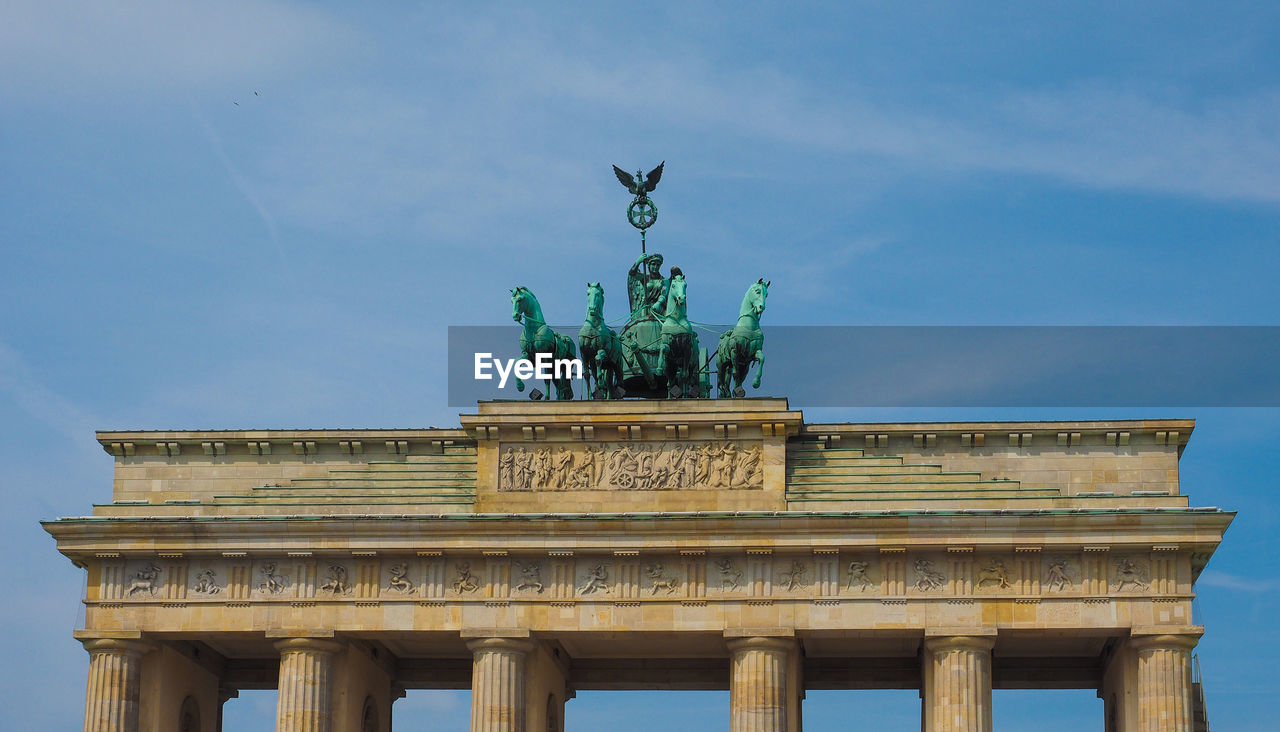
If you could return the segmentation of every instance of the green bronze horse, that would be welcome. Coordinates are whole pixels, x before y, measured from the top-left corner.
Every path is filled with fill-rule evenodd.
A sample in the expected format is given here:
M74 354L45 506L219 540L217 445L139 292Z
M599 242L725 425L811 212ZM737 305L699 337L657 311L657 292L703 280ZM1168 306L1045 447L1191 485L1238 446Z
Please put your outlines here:
M657 374L665 378L669 396L673 398L704 396L701 392L699 348L698 340L687 317L686 280L678 268L673 267L661 329Z
M587 393L594 399L621 398L625 393L622 388L623 376L623 357L621 343L616 332L603 321L604 291L599 282L587 285L587 309L584 323L579 332L578 343L582 355L583 369ZM591 384L594 378L595 384L594 391Z
M758 363L752 387L757 390L761 384L765 359L763 351L763 333L760 327L760 318L765 309L769 283L762 278L750 286L743 298L737 322L733 329L721 335L717 350L718 376L717 382L720 398L727 398L730 394L741 399L746 393L742 386L752 362Z
M551 355L552 361L576 358L576 348L572 339L556 332L546 324L541 308L536 298L528 288L520 286L512 290L513 319L524 325L520 343L521 357L533 362L538 354L543 353ZM556 400L573 399L571 379L565 376L546 380L548 397L554 385ZM516 390L524 392L524 381L516 377ZM536 389L530 397L536 399L542 398Z

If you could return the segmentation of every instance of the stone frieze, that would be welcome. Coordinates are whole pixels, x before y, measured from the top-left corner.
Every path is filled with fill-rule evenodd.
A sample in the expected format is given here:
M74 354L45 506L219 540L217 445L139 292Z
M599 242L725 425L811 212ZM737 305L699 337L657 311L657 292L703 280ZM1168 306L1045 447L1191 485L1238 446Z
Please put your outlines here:
M505 445L499 456L499 490L504 492L525 491L574 491L597 490L646 491L665 490L760 489L763 484L762 445L729 441L682 441L678 442L628 442L530 446L526 445Z

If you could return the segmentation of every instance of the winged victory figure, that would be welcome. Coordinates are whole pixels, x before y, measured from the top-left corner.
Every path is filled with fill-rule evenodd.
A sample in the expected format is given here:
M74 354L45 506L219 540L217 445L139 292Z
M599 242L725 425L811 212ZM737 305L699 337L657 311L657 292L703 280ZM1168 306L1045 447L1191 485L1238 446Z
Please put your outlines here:
M618 180L632 194L637 197L646 197L647 193L655 190L660 180L665 161L644 176L640 170L634 176L614 165L613 169Z

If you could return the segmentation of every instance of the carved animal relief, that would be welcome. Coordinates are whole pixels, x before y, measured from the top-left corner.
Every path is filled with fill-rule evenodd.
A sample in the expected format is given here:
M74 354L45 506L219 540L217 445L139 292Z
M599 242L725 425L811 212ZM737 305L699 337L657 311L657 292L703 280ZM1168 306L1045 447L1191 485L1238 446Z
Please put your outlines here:
M264 580L256 587L260 591L269 594L279 594L283 592L286 587L288 581L287 577L281 574L277 573L277 563L273 562L264 562L259 570Z
M742 570L735 568L732 558L724 558L716 562L716 566L720 573L721 577L722 588L731 591L739 588L742 577Z
M660 589L665 590L667 594L671 594L675 593L679 586L679 581L676 579L667 575L662 564L655 564L650 566L646 569L646 573L652 581L651 594L656 595Z
M916 574L916 579L914 585L916 589L923 592L941 590L945 584L945 579L941 572L934 569L931 561L926 559L917 559L914 564L914 570Z
M1059 592L1064 591L1072 584L1067 574L1067 563L1065 558L1057 557L1049 561L1047 568L1045 585L1048 590Z
M743 447L732 441L698 443L603 443L583 446L544 446L531 449L524 446L511 446L503 451L499 460L499 491L512 491L639 490L753 489L763 487L762 446Z
M997 589L1010 589L1011 585L1008 580L1008 572L1002 560L994 559L979 571L979 578L976 587L981 588L994 585Z
M1115 591L1122 591L1126 589L1144 591L1149 588L1147 567L1136 563L1129 558L1125 557L1116 561L1116 574Z
M790 567L790 569L782 572L782 579L788 591L795 591L802 588L805 584L804 577L807 572L807 567L802 561L793 561Z
M544 586L541 580L541 566L538 562L523 563L519 561L514 562L521 575L520 581L514 587L515 591L531 590L537 593L543 593Z
M390 579L388 585L389 590L404 594L408 594L414 590L414 586L412 582L407 579L408 567L406 563L402 562L398 562L389 566Z
M451 584L452 589L459 594L463 594L473 592L479 588L479 580L472 574L469 562L460 562L456 566L457 575Z
M221 592L222 588L217 585L216 580L216 573L211 569L205 569L197 574L196 580L191 589L191 591L198 594L213 595Z
M344 595L349 593L351 588L348 582L348 576L346 568L340 565L332 564L328 567L326 580L318 589L321 591L328 592L334 595Z
M855 560L850 563L848 568L849 580L849 589L858 588L860 592L874 585L867 573L869 568L869 563L865 561L859 561Z
M125 593L126 597L132 597L137 593L144 593L148 596L154 596L156 591L160 572L160 568L154 564L148 563L147 565L135 573L129 587Z
M608 571L605 565L601 564L590 567L584 576L585 583L578 588L579 593L584 595L608 591Z

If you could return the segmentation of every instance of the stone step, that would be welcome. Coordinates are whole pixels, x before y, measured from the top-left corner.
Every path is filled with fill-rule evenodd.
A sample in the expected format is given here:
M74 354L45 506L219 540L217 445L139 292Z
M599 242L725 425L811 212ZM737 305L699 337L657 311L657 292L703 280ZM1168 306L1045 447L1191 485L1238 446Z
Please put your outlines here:
M385 475L369 474L350 476L331 476L319 478L295 478L290 481L291 485L299 486L324 484L383 483L387 484L404 483L442 484L453 483L474 483L477 476L473 473L456 475L439 474L435 475L407 475L395 474Z
M819 457L815 458L804 456L795 456L788 454L786 463L795 465L812 466L866 465L898 465L905 464L904 458L900 456L874 456L870 457L856 456L823 458Z
M787 444L787 450L788 454L840 455L850 455L859 456L864 454L864 450L860 448L834 447L830 448L822 447L818 447L813 443L793 443Z
M421 473L425 474L449 472L475 472L477 464L473 461L469 463L429 464L396 462L392 463L371 463L366 467L331 468L330 473L365 472L390 473Z
M426 484L402 484L384 485L363 483L334 485L316 484L300 486L262 486L254 488L253 492L264 496L279 495L289 495L301 492L327 490L347 494L365 491L372 491L378 494L403 494L417 492L428 492L444 494L475 494L475 484L450 484L446 485Z
M942 474L844 475L820 476L787 476L786 483L789 486L801 485L826 486L876 484L978 483L1011 484L1018 485L1018 481L990 480L983 480L980 475L964 473L948 474Z
M1024 488L973 486L963 487L947 486L909 487L891 487L841 490L786 490L787 498L820 499L824 500L846 496L858 498L867 497L900 495L910 497L917 497L934 495L953 496L971 495L978 496L1004 495L1009 496L1062 496L1061 492L1055 489L1047 488L1028 489Z
M923 464L865 465L860 464L847 466L827 466L793 465L786 466L788 474L809 476L826 475L921 474L943 474L942 466L938 465Z

